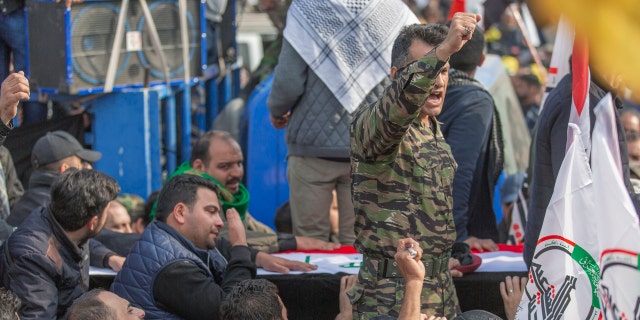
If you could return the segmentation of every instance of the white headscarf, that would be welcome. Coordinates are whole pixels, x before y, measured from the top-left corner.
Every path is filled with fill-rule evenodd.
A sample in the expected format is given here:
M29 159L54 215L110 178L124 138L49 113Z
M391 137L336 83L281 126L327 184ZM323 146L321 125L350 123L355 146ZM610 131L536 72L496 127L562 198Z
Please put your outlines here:
M283 34L285 38L331 91L349 113L353 112L369 93L390 71L392 46L402 26L420 22L402 0L294 0L288 11L287 24Z

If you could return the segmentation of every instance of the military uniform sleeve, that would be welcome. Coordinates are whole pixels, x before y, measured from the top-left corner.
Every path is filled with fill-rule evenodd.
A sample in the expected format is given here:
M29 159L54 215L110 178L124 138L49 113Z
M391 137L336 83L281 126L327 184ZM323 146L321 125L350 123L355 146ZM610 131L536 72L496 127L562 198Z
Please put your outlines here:
M270 234L275 234L275 231L263 223L259 221L252 216L247 212L245 215L245 220L244 220L247 231L248 230L265 233Z
M279 251L278 236L274 233L267 233L248 230L245 230L248 245L252 248L262 252L271 253ZM225 228L220 230L219 236L228 239L228 230Z
M413 121L418 117L422 105L428 97L430 93L436 78L447 62L436 59L435 50L431 51L421 58L398 70L390 86L386 88L381 99L371 105L362 104L355 113L351 125L352 139L351 150L356 159L367 162L390 162L394 161L397 148L403 136Z

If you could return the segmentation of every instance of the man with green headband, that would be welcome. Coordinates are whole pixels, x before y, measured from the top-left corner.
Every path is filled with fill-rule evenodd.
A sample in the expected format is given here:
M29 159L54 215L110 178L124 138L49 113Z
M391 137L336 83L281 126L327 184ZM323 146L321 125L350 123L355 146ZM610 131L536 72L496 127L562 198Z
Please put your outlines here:
M221 189L221 202L225 211L230 208L234 208L239 212L246 229L247 240L250 247L257 249L263 252L270 253L291 250L336 250L340 245L316 239L288 234L277 234L271 228L256 220L247 211L250 197L247 189L241 182L244 175L243 160L243 154L239 145L227 131L214 131L205 132L194 144L190 161L181 165L171 176L187 173L196 174L214 181ZM226 238L227 231L224 227L219 234Z

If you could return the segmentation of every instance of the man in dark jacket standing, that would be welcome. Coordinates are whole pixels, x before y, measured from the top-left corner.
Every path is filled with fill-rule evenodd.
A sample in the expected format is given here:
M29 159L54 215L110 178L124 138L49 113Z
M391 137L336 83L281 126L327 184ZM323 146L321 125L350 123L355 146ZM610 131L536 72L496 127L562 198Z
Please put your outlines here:
M535 134L534 143L533 173L529 191L528 214L524 240L525 244L523 254L525 263L530 267L547 209L552 196L555 184L566 150L568 124L572 106L572 75L568 73L549 94L539 117L537 130ZM638 205L638 199L633 194L630 180L629 159L624 129L619 117L616 115L616 123L624 183L632 197L637 211ZM600 77L594 72L590 74L595 81L591 81L589 89L589 99L590 131L594 128L596 118L594 112L595 107L607 93L602 81L597 81ZM621 109L622 103L616 98L616 107Z
M453 212L457 235L456 241L468 243L472 249L493 251L497 250L498 233L496 219L492 204L495 183L502 169L502 142L498 126L497 114L492 96L474 77L477 67L483 63L485 42L482 30L476 28L471 39L460 50L451 56L450 61L449 82L441 114L436 117L442 124L442 133L451 150L458 167L453 180Z
M89 247L88 240L101 230L106 220L106 211L111 200L115 199L121 188L113 178L94 170L79 170L71 169L64 173L54 184L51 191L52 201L48 207L42 207L27 218L21 226L9 238L0 249L0 273L3 286L10 289L19 296L23 304L19 312L21 319L54 319L64 316L67 309L77 297L89 289Z
M162 189L158 198L156 214L156 220L147 227L141 238L132 248L122 269L115 278L111 289L116 294L145 310L148 319L219 319L219 309L225 295L238 283L243 280L254 278L256 274L256 267L252 260L252 252L247 244L244 226L236 210L230 209L226 211L229 234L229 241L222 241L218 236L219 230L224 226L219 198L219 192L214 182L195 175L183 174L171 178ZM210 251L218 249L227 261L226 269L222 272Z

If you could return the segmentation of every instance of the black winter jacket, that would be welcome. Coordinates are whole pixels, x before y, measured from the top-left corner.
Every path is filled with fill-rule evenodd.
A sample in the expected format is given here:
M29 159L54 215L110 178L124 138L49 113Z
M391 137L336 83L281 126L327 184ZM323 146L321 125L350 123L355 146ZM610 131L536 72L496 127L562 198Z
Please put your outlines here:
M2 286L11 289L22 301L22 306L19 313L21 319L56 319L63 316L72 302L89 288L89 243L78 246L71 242L61 227L47 208L42 207L29 216L20 227L9 238L0 249L0 274L2 278Z
M29 179L29 185L22 197L11 210L11 213L7 220L10 225L17 227L23 222L32 211L41 206L45 206L49 204L51 200L50 191L52 185L59 175L59 173L50 171L38 170L34 170Z

